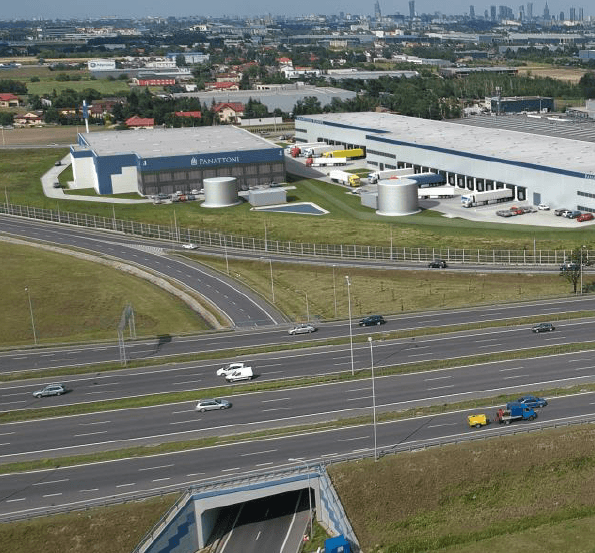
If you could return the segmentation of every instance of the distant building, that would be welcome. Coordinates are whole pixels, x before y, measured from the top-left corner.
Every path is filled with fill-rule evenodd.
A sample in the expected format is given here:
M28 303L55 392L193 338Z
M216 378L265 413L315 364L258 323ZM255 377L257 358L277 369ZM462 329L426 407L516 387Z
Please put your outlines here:
M150 79L138 78L132 78L132 84L139 86L171 86L176 84L176 78L154 78Z
M475 10L474 5L470 5L469 16L471 19L475 19Z
M243 116L245 107L244 104L237 102L223 102L216 104L212 107L212 111L218 114L221 122L236 122L239 118Z
M25 127L32 126L42 124L43 120L41 114L33 112L28 112L27 114L15 116L14 121L14 126Z
M132 129L150 129L154 128L155 123L153 118L144 118L137 116L132 116L125 121L126 126Z
M486 98L485 102L488 109L493 113L500 114L504 114L528 112L554 112L554 99L551 97L529 96L525 97L499 97L495 96Z
M202 115L200 111L176 111L178 112L174 112L176 117L185 117L199 119L203 116Z
M211 82L209 83L205 83L205 91L238 91L239 87L238 83L232 82Z
M210 54L206 53L196 52L180 52L178 53L170 53L166 54L166 58L172 60L177 61L178 56L182 56L186 64L193 65L208 62L210 58Z
M20 99L15 95L11 93L0 93L0 107L9 108L15 107L19 107L20 103Z
M94 59L87 62L88 70L92 72L116 70L116 61L112 59Z

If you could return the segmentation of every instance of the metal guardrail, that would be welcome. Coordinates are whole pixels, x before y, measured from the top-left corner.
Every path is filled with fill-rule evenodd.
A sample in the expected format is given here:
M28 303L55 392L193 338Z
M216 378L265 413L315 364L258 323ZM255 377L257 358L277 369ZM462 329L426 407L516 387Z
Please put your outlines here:
M448 263L523 266L559 265L570 258L573 250L493 250L419 247L415 248L349 244L320 244L273 240L213 232L208 230L159 225L59 210L53 210L21 205L2 203L0 207L0 213L38 220L72 225L94 229L115 231L130 235L167 241L174 243L194 243L202 247L220 250L232 250L256 253L260 255L274 254L294 258L299 257L350 260L367 260L387 262L402 262L425 263L438 258L443 259ZM587 260L592 259L593 255L588 249L583 252Z

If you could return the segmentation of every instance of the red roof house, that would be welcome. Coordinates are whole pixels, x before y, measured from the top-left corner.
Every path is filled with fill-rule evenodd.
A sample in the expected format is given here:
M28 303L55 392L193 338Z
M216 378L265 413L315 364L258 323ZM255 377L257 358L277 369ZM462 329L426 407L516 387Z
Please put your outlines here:
M238 117L242 117L244 112L245 107L244 104L237 102L221 102L216 104L212 107L212 111L219 114L220 121L225 122L236 122Z
M132 116L124 122L130 128L140 129L141 128L154 128L154 118L142 118L138 116Z
M11 93L0 93L0 107L10 108L11 107L18 107L20 103L19 97Z
M175 116L180 117L190 117L198 119L202 118L201 117L201 112L199 111L177 111L179 112L175 112Z

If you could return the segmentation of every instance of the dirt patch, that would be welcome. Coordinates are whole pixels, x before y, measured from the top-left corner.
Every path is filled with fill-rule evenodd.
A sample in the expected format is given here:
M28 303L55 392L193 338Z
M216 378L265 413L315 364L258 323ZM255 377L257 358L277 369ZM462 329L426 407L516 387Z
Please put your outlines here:
M574 83L578 83L582 77L586 72L585 70L578 68L566 68L544 67L520 67L518 69L519 75L525 75L529 74L536 77L551 78L553 79L566 81Z
M77 143L77 133L86 131L84 126L50 126L39 128L16 128L12 130L2 130L2 146L8 147L13 146L63 146ZM106 127L90 127L90 132L105 131Z

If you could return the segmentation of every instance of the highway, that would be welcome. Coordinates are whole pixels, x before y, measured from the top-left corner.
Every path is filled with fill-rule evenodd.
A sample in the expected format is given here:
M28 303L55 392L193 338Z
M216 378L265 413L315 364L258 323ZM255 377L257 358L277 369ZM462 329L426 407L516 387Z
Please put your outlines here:
M63 509L81 507L93 502L130 498L139 494L150 494L175 490L191 484L261 471L274 467L294 465L298 462L328 461L346 455L370 454L373 449L373 429L371 425L337 429L252 442L233 443L229 445L135 459L131 458L115 461L5 475L0 475L0 518L26 516L55 508ZM421 417L377 425L377 449L419 448L438 439L449 440L461 440L475 437L499 435L536 427L544 422L561 424L595 416L595 393L585 393L569 397L550 399L550 405L540 410L538 420L531 422L520 422L502 426L492 425L482 429L471 429L466 426L467 411Z

